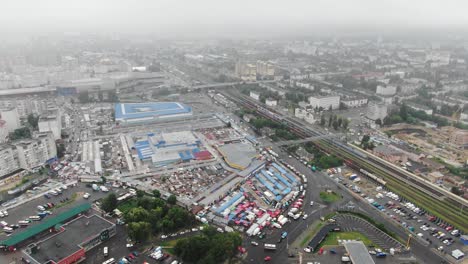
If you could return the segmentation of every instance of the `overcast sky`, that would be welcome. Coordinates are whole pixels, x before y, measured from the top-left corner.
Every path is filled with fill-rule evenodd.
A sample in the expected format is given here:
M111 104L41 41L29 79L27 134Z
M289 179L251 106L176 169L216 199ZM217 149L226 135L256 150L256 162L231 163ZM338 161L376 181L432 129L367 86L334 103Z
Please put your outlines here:
M220 33L230 31L245 32L285 30L301 28L336 27L351 25L381 27L387 26L412 27L443 27L447 26L468 27L468 0L228 0L83 0L2 0L0 7L0 32L31 33L41 33L71 31L94 32L148 33L199 33L216 31Z

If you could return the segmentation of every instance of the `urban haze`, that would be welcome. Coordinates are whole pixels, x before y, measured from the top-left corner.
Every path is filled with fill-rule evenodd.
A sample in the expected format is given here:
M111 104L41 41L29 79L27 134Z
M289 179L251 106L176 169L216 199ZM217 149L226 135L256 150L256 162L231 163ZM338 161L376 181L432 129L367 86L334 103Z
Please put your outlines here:
M127 264L131 263L198 264L238 263L311 264L411 264L466 263L468 240L468 2L460 0L296 0L292 1L262 0L184 0L84 0L4 1L0 6L0 264L70 264Z

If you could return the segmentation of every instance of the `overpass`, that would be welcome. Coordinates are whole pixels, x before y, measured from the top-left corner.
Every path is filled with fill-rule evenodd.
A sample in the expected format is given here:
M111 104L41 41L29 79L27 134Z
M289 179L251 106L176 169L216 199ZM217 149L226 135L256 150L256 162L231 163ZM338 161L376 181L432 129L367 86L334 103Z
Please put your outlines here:
M291 140L281 141L275 143L272 145L278 146L293 145L298 144L315 141L323 139L338 137L342 134L324 134L326 135L322 135L314 136L302 139L295 140Z
M219 88L236 85L245 84L249 84L268 83L272 83L277 82L274 80L262 80L264 81L259 81L247 82L243 81L237 82L216 83L212 84L207 84L192 86L191 89L204 89L215 88Z

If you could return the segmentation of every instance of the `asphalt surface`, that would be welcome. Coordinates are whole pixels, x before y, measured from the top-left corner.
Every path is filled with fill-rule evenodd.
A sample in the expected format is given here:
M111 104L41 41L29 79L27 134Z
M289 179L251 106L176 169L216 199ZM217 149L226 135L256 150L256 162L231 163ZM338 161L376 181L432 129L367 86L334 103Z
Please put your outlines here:
M307 176L308 182L306 195L304 199L304 211L310 215L305 221L301 218L285 225L281 230L272 233L262 240L260 240L256 237L252 239L247 237L243 243L244 247L248 250L247 255L244 259L244 263L260 263L264 262L264 257L268 256L272 257L271 263L288 263L293 260L288 258L288 251L294 251L298 252L304 249L292 249L288 246L311 224L327 214L336 210L336 208L342 206L350 201L358 205L363 212L373 218L378 222L383 223L392 232L403 238L407 237L406 231L392 224L380 214L370 205L353 196L341 186L338 186L337 183L323 173L319 172L313 172L299 161L294 158L289 158L288 154L275 147L274 151L279 154L280 158L293 166L299 171ZM418 259L424 263L442 263L443 259L432 251L428 250L426 246L414 241L412 245L411 251ZM319 192L325 189L330 189L342 195L343 199L330 206L319 208L315 203L313 207L310 207L310 200L320 204ZM277 251L265 251L263 247L263 243L269 243L276 244L284 231L288 232L288 238L277 244ZM259 247L251 245L251 240L259 242Z

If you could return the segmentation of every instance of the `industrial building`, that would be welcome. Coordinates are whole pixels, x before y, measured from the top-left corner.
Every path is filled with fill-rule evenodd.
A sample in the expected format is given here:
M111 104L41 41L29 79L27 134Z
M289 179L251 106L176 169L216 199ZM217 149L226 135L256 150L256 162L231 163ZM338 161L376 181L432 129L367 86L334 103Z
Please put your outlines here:
M115 120L121 124L125 125L159 121L164 120L181 118L191 116L192 114L192 107L176 102L151 102L149 103L119 103L115 104Z
M180 132L160 133L149 133L143 138L138 139L133 145L132 150L136 151L136 154L140 160L150 162L156 167L158 167L179 162L186 162L192 160L207 160L209 155L204 151L200 150L201 141L190 131L178 131Z
M115 224L97 215L81 216L59 227L54 228L58 228L57 233L40 241L31 244L23 251L24 257L34 263L48 263L65 264L78 263L86 258L86 252L99 245L116 234L116 229Z

